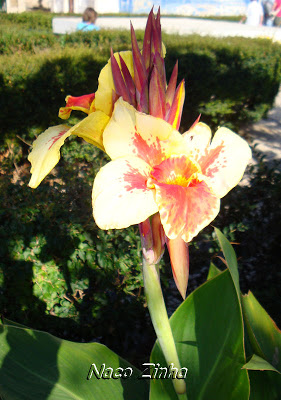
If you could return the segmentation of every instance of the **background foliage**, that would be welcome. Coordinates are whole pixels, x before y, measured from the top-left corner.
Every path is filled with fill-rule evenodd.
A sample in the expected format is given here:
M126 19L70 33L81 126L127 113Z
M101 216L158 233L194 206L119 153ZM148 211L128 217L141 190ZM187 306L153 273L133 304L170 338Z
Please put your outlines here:
M100 231L94 224L91 207L91 186L96 173L107 157L93 146L71 137L63 148L60 164L35 191L27 187L30 166L26 160L30 142L47 126L60 123L57 114L67 94L79 95L96 91L98 73L108 59L111 47L115 50L130 48L130 38L127 32L78 33L56 37L50 31L50 15L36 14L0 15L0 103L1 159L0 204L0 309L5 317L31 327L48 331L62 338L78 341L99 341L137 365L146 360L155 338L144 302L142 287L140 245L136 226L120 231ZM180 79L186 78L187 93L183 117L183 129L187 129L202 112L201 120L215 128L220 124L237 129L252 120L259 119L271 107L280 82L281 46L266 40L254 40L238 38L218 39L194 36L182 37L164 35L167 51L166 65L168 77L175 62L179 60ZM279 203L281 186L280 175L274 167L266 165L260 155L258 164L249 170L249 186L240 186L223 199L221 212L214 222L232 242L238 243L235 248L239 259L242 292L251 289L271 315L280 323L280 299L280 271L278 265L281 239L278 224L280 217ZM209 226L190 245L190 264L191 272L189 292L206 279L210 258L219 255L219 248L213 236L213 229ZM165 254L162 271L164 290L170 313L181 301L172 283L169 259ZM78 112L70 121L74 123L80 116ZM137 36L140 41L143 33L137 31Z
M34 23L35 29L29 28L30 24L7 22L1 25L0 54L0 104L2 112L0 116L0 126L1 138L18 134L25 138L34 138L34 129L39 127L43 129L52 124L58 123L57 110L62 105L67 94L79 95L96 91L99 72L109 57L111 47L115 51L122 49L130 49L130 37L128 31L78 32L70 35L56 36L46 28L42 30L43 23L39 18L38 23ZM279 86L281 66L281 46L266 39L225 38L217 39L208 37L192 36L164 35L163 39L167 48L166 67L168 78L177 59L179 62L180 79L186 79L187 93L182 122L182 129L187 129L201 113L202 119L214 128L221 124L237 129L246 122L260 119L271 107ZM144 32L137 32L137 36L140 41ZM24 21L29 19L25 14ZM33 16L29 22L33 23Z

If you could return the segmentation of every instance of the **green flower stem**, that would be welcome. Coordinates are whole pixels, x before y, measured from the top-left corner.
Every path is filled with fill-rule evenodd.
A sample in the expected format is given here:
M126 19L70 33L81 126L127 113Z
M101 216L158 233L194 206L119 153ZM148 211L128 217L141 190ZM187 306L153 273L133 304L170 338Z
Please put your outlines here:
M144 285L147 302L148 307L153 325L162 350L168 366L172 364L180 371L181 367L178 356L168 317L163 297L159 276L155 265L149 264L144 260L143 263L143 269ZM184 379L173 378L172 381L176 392L180 400L187 400L186 387Z

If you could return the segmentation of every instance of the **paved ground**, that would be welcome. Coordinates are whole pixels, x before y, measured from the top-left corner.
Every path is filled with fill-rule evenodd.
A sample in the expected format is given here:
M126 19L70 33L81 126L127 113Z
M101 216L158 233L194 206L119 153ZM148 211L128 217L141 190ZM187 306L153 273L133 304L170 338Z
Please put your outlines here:
M183 35L196 33L204 36L208 35L218 37L234 36L253 37L262 37L271 38L275 41L281 41L281 28L269 27L261 26L263 27L252 27L236 22L218 21L202 19L178 17L177 18L161 16L161 22L162 30L168 33L177 33ZM129 21L131 20L135 29L145 29L146 17L135 17L131 18L123 17L101 17L97 19L97 24L104 28L117 28L128 29L130 25Z
M261 37L272 38L272 40L281 42L281 28L269 27L252 27L235 22L216 21L183 17L177 18L161 16L161 22L162 30L168 33L178 33L182 35L186 35L195 33L203 36L208 35L216 37L236 36L251 37ZM264 153L266 161L281 160L281 89L275 101L274 108L268 113L268 118L251 125L245 130L258 150ZM99 17L97 23L101 28L124 29L129 29L131 21L135 29L144 29L147 17L135 17L131 18L125 17ZM67 26L70 31L76 30L77 21L82 19L78 17L56 17L53 21L53 30L57 33L64 33Z
M249 125L245 130L249 137L251 142L251 145L256 147L257 150L263 153L265 157L265 161L271 162L275 160L280 162L279 167L281 171L281 88L275 100L273 109L268 113L267 119L263 119L256 123Z
M168 33L177 33L183 35L193 34L195 33L204 36L208 35L218 37L236 36L249 37L259 37L272 38L272 40L281 42L281 28L269 27L251 27L237 22L219 21L191 18L178 17L177 18L161 16L161 22L162 30ZM130 29L130 20L135 28L144 30L147 19L146 17L99 17L97 23L101 28L112 29ZM62 34L66 32L70 33L76 30L77 23L81 21L81 17L55 17L53 20L53 29L54 33Z

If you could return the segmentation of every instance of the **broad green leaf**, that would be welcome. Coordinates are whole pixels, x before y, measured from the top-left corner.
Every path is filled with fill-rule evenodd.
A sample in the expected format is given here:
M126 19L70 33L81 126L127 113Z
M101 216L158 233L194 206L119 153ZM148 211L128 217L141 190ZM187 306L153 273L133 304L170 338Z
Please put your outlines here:
M217 268L211 261L210 266L208 273L207 280L209 280L215 277L221 273L222 271L218 268Z
M250 379L250 385L251 389L250 394L250 400L281 400L281 376L275 372L271 371L248 371Z
M242 296L242 303L244 318L252 348L255 353L266 360L280 372L281 372L281 331L270 317L251 292Z
M264 370L272 371L276 372L280 374L281 373L272 366L272 365L262 358L254 354L250 360L250 361L246 363L243 367L245 369L249 370L253 370L266 371Z
M182 367L188 367L186 380L188 400L224 400L228 399L235 400L249 400L249 380L247 371L242 369L245 362L243 343L243 325L241 309L236 290L228 269L205 283L189 295L173 315L170 320L173 333ZM150 400L177 400L176 396L170 379L154 379L151 381ZM153 349L151 357L151 363L167 366L157 342Z
M137 399L142 400L148 398L148 386L145 381L136 379L141 373L106 347L97 343L75 343L57 338L47 333L8 325L0 325L0 395L5 400L74 400ZM124 372L130 373L129 368L133 368L132 378L128 379L98 379L94 373L89 375L90 368L94 371L93 363L99 372L104 363L106 368L111 367L118 373L120 369L116 371L117 368L122 368Z
M239 277L237 261L236 255L234 250L231 244L230 243L218 228L215 228L215 232L222 250L228 267L230 271L233 281L235 285L238 296L240 299L240 292Z

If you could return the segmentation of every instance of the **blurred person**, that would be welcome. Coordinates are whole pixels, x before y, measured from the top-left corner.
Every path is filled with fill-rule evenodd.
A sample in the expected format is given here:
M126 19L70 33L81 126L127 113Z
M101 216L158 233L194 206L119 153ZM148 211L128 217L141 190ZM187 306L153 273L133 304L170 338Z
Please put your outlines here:
M275 0L263 0L262 3L264 14L264 22L263 20L264 25L269 26L273 26L274 18L274 17L272 13Z
M252 26L258 26L262 25L264 15L263 8L260 3L256 0L251 0L251 1L248 6L247 9L246 17L245 17L240 21L243 22L246 20L246 24Z
M273 14L275 18L274 19L274 26L276 26L280 27L281 23L281 0L276 0L274 1L273 10Z
M80 22L77 26L76 30L81 31L85 31L100 30L100 27L96 25L95 24L98 15L97 13L93 8L89 7L85 9L85 10L82 17L82 22Z

